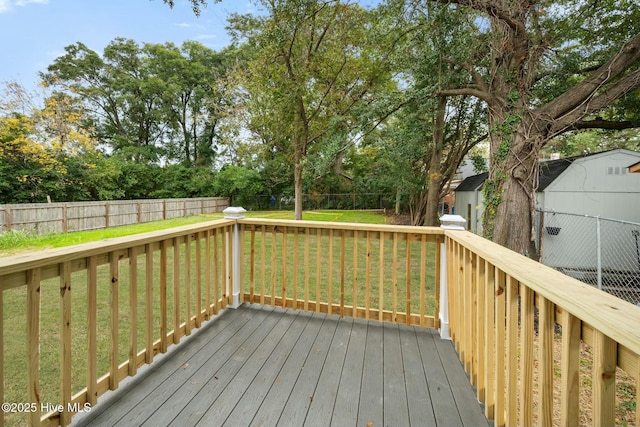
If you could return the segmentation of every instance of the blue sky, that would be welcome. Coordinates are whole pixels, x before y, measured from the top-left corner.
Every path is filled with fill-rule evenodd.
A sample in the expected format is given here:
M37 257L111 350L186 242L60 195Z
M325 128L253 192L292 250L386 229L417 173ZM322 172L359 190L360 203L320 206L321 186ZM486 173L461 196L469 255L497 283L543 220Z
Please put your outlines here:
M256 13L258 9L248 0L225 0L216 4L210 3L197 18L193 13L190 4L184 0L175 0L176 6L172 10L161 0L0 0L0 88L3 82L17 81L27 88L34 88L38 80L38 72L43 71L59 56L64 54L64 47L79 41L101 54L104 47L117 36L132 39L140 44L172 42L179 46L184 40L195 40L212 49L219 50L230 43L225 30L226 18L229 12Z

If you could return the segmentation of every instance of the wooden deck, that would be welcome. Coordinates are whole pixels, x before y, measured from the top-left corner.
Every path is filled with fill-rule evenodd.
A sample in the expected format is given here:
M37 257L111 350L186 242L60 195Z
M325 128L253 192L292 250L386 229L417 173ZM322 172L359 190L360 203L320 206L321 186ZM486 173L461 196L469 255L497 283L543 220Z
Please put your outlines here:
M436 331L313 313L244 304L240 308L227 310L134 378L122 383L120 389L102 397L93 412L74 417L74 425L109 426L123 425L168 426L325 426L479 426L488 424L450 341L440 340Z

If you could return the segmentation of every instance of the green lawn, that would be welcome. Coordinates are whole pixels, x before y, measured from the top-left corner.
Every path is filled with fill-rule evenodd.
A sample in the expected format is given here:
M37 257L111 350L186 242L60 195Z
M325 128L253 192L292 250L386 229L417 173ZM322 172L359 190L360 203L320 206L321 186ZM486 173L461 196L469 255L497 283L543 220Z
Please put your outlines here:
M18 231L0 233L0 257L26 251L32 251L72 245L105 239L141 233L219 219L224 217L223 213L191 216L166 220L97 230L56 234L37 235L33 233ZM303 213L303 220L384 224L387 218L379 211L309 211ZM267 211L263 212L247 212L245 217L258 218L281 219L293 220L293 213L289 211Z

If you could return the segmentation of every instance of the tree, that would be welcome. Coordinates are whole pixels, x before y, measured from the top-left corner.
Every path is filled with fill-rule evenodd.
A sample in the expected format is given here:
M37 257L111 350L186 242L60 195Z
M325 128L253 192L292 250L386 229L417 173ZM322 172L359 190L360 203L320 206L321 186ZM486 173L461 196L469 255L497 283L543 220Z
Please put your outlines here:
M0 203L18 203L46 201L46 196L50 196L55 199L61 188L61 178L66 172L62 164L57 160L54 152L37 143L32 137L34 130L33 122L29 117L16 113L12 115L0 118L0 190Z
M169 129L165 137L165 143L171 154L169 156L190 165L210 167L214 162L217 151L216 143L220 140L219 128L231 107L229 90L226 84L225 78L230 66L228 62L231 55L227 52L217 53L194 41L187 41L179 48L169 43L162 45L145 45L143 51L149 58L150 73L163 81L162 106Z
M484 186L485 200L484 231L495 241L520 253L526 253L532 241L531 228L538 171L538 153L554 137L575 129L592 128L621 129L638 126L638 119L620 120L611 112L640 86L640 5L633 1L548 0L537 2L516 2L505 0L437 0L451 8L455 4L467 8L469 14L479 13L477 35L464 43L478 43L466 58L451 58L451 62L468 77L467 83L456 88L439 90L438 94L444 96L471 95L483 100L487 105L491 161L489 177Z
M214 191L217 196L234 197L234 202L240 205L244 204L243 200L251 206L251 198L263 191L262 181L260 175L257 171L240 166L229 165L224 167L221 171L216 174L214 182Z
M255 116L252 128L267 133L262 138L283 149L293 165L293 177L295 193L295 219L302 219L303 178L309 153L331 144L346 144L359 124L352 115L359 105L370 101L372 91L380 81L388 80L380 53L365 37L371 25L371 14L357 5L334 0L329 1L309 0L264 0L260 3L267 9L268 17L236 16L231 20L231 26L237 36L246 38L255 48L255 57L249 64L243 85L250 97L251 110L269 112Z
M228 103L224 80L229 61L226 54L218 54L196 42L185 42L180 50L171 43L162 45L146 44L141 47L135 41L118 38L109 43L101 56L79 42L65 48L66 53L55 60L41 76L46 83L64 93L67 99L76 99L76 106L82 102L94 121L85 124L101 143L109 145L112 151L131 161L147 163L176 162L211 167L216 155L217 127L225 116Z
M389 32L397 35L394 52L390 58L403 91L397 100L400 110L394 114L394 120L384 124L394 129L392 138L398 142L390 150L398 152L399 156L389 153L395 159L392 164L403 165L393 169L398 188L409 195L409 204L413 225L437 225L440 201L448 191L448 187L463 158L481 139L486 132L483 117L484 109L480 102L469 96L432 96L441 90L456 87L462 83L459 71L450 59L469 55L471 47L459 41L475 33L475 24L472 18L459 10L435 3L425 3L423 7L415 9L403 1L390 0L380 8Z

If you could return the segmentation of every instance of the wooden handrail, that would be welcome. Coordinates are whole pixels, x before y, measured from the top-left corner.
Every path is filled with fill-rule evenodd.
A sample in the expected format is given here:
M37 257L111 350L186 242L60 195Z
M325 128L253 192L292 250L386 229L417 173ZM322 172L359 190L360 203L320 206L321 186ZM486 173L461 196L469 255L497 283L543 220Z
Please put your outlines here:
M528 425L578 425L586 422L580 418L580 394L581 342L591 346L593 356L591 378L585 384L592 396L589 422L597 426L614 425L616 414L616 366L635 379L636 388L640 381L640 308L592 287L480 237L465 231L446 231L449 279L451 335L472 384L477 387L478 399L485 403L485 415L495 421L495 426ZM636 390L636 423L640 418L640 398ZM559 399L554 399L554 383L560 391ZM537 382L533 382L534 360ZM557 361L555 346L560 355Z

